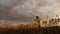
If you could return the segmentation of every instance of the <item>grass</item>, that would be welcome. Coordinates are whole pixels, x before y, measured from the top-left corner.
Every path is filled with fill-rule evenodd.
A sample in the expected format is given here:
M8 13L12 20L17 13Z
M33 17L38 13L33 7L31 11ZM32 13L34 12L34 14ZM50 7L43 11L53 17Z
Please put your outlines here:
M11 28L10 29L6 28L1 29L0 27L0 34L59 34L60 32L60 27L56 27L58 26L54 27L47 27L35 28L24 28L20 29L20 28L15 29Z

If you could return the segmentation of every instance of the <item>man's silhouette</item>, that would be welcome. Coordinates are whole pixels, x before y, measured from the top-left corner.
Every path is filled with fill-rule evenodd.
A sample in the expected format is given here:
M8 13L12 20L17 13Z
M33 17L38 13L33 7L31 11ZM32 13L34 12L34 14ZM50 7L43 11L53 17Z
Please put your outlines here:
M39 29L40 27L40 20L39 16L36 16L36 21L38 24Z
M38 30L40 33L40 20L39 15L38 17L37 15L35 20L38 24Z

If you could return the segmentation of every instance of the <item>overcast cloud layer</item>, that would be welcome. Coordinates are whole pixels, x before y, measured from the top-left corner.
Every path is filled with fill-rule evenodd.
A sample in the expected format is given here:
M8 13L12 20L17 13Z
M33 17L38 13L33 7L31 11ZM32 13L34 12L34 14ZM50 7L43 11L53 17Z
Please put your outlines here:
M46 18L47 15L49 15L49 17L53 17L54 16L58 13L59 15L60 11L60 0L0 0L0 19L4 19L8 18L13 20L17 19L16 20L24 21L28 21L33 20L31 19L37 15L40 16L44 18Z

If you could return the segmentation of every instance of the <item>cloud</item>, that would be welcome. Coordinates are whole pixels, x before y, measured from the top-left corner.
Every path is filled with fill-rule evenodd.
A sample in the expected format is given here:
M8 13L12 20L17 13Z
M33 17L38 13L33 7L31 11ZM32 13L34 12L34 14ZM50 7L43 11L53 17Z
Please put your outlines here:
M25 21L29 21L33 19L31 18L33 18L37 15L41 16L42 17L46 18L46 15L48 15L52 17L52 16L57 14L58 12L59 14L60 5L60 1L58 0L0 0L0 19L4 19L8 18L12 20L16 20Z

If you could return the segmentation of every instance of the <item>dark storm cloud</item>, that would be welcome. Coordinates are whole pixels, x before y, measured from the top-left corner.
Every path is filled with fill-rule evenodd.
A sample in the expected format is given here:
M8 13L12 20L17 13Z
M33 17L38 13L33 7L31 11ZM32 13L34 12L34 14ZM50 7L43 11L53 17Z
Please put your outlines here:
M23 15L27 12L23 12L25 11L25 7L23 11L22 9L24 8L20 8L23 4L24 6L24 3L28 1L24 0L0 0L0 19L7 19L8 18L12 20L16 20L25 21L30 19L27 15ZM19 4L19 9L18 7ZM27 9L26 8L26 10L27 10ZM17 12L17 13L16 14L16 12ZM18 15L18 13L19 13L19 14ZM30 15L29 14L29 16L30 16Z

